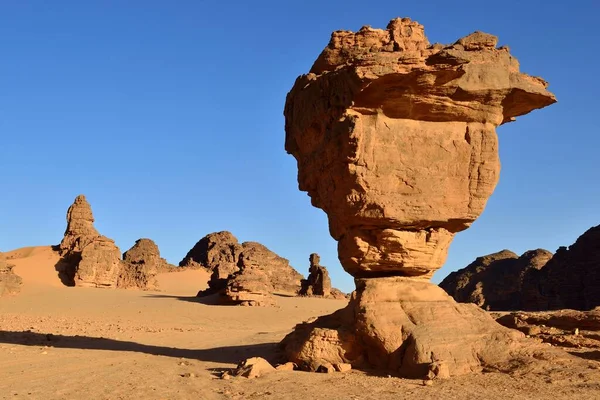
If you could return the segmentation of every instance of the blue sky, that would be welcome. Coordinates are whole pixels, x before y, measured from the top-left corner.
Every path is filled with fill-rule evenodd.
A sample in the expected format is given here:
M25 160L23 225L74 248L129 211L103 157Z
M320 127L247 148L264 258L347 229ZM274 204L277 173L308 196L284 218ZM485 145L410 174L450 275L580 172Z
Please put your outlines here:
M380 2L352 1L51 1L3 0L0 5L0 251L26 246L58 243L64 231L66 210L77 194L84 193L91 202L100 232L114 239L124 252L141 236L154 239L169 262L177 263L199 238L210 232L229 229L241 240L261 241L306 274L310 252L320 252L323 264L329 267L334 284L347 292L353 288L352 278L339 267L335 241L329 236L325 213L312 207L306 194L297 190L295 159L284 151L283 108L286 95L298 75L307 72L335 29L357 30L363 25L384 28L391 18L407 16L423 24L430 42L450 43L478 29L497 35L520 61L522 71L547 79L559 102L498 129L502 166L501 179L482 216L466 231L455 236L446 265L433 277L435 282L481 255L507 248L519 253L535 248L555 249L570 244L585 230L600 223L600 185L598 113L600 85L597 75L600 62L598 23L600 3L596 1L504 1L493 6L479 1Z

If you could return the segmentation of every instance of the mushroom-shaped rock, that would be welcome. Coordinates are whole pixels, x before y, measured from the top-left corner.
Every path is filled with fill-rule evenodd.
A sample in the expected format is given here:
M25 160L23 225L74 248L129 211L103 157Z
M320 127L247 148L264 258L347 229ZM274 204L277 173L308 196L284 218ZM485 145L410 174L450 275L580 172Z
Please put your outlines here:
M471 304L458 304L440 288L427 281L444 264L453 235L469 227L482 212L497 183L500 168L496 127L517 117L556 102L543 80L519 72L519 65L506 48L495 48L496 38L478 31L449 46L430 45L421 25L406 18L392 20L386 30L364 27L357 32L336 31L308 74L300 76L288 94L285 107L286 150L297 159L299 188L309 194L313 205L327 213L331 235L338 241L338 255L343 268L355 278L357 288L346 310L300 326L281 343L291 362L313 368L324 363L348 363L394 369L407 376L426 377L433 362L447 365L450 376L473 371L506 357L519 336L495 323L485 312Z

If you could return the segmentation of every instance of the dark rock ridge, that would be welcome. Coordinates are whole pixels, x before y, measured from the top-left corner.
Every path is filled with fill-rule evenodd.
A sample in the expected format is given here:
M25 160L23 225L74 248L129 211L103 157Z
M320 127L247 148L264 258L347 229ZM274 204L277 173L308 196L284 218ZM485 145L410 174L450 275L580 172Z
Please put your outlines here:
M579 237L574 244L568 247L560 247L549 261L540 270L532 270L524 277L522 294L523 310L556 310L561 309L590 310L600 306L600 225L591 228Z
M522 309L522 287L524 277L530 269L539 269L552 257L552 253L542 249L528 251L519 257L509 250L505 250L478 258L472 263L466 267L449 275L439 285L458 302L467 303L473 303L487 310L511 310Z
M439 285L458 302L471 302L489 310L505 311L512 310L537 311L566 309L581 310L590 310L600 306L600 225L591 228L578 238L576 242L569 247L560 247L555 254L540 249L526 252L520 257L507 250L478 258L471 265L450 274Z

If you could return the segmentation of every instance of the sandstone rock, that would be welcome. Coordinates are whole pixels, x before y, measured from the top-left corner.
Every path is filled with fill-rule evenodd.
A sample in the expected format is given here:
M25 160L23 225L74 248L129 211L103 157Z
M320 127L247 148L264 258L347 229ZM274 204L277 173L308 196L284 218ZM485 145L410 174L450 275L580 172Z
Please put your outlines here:
M564 247L559 248L551 259L540 270L530 270L524 278L522 294L523 300L522 310L554 310L561 309L590 310L600 305L600 225L591 228L578 238L576 242L568 248Z
M211 281L214 285L220 280L221 289L224 285L224 280L231 274L239 270L238 265L239 256L242 250L242 246L234 235L227 231L222 231L209 234L202 238L187 254L178 265L183 267L190 266L200 266L214 273Z
M498 180L499 162L495 127L515 117L554 103L555 99L542 80L520 73L517 61L504 49L489 48L491 34L470 35L459 44L442 49L429 47L421 25L406 19L396 19L384 30L365 28L356 33L343 31L334 33L329 44L314 64L310 74L298 78L286 101L286 149L298 162L299 189L309 192L313 205L327 212L332 236L339 241L339 257L344 268L354 276L363 277L397 274L428 278L444 263L449 245L455 233L465 229L480 215Z
M274 368L278 371L291 371L295 370L296 367L294 363L290 362L285 363L280 365Z
M277 304L271 293L273 292L273 287L270 283L268 277L261 269L250 267L239 271L231 275L225 289L221 291L219 298L220 304L229 305L256 306L273 306Z
M431 362L445 364L442 376L457 375L481 370L483 364L493 364L505 361L511 350L516 350L523 335L497 325L487 313L473 304L458 304L439 287L428 282L402 277L357 279L357 290L348 307L332 315L319 318L313 323L301 324L282 341L282 347L288 359L306 370L312 370L325 363L349 363L354 367L362 368L369 366L379 369L397 371L404 377L423 378L429 374Z
M271 251L262 244L255 242L245 242L240 245L234 235L228 232L218 232L208 235L199 241L180 264L181 266L198 265L212 271L211 277L208 283L209 289L199 292L197 296L205 296L220 293L220 304L259 305L273 305L276 303L271 293L277 293L295 295L299 290L302 276L290 266L288 261Z
M301 288L299 294L302 295L313 295L327 297L331 297L331 281L327 269L319 264L320 258L318 254L314 253L309 256L310 265L308 278L301 281Z
M332 364L326 362L322 364L317 368L316 372L325 373L332 373L336 372L336 370Z
M243 361L239 363L235 371L234 372L234 376L240 376L245 377L251 379L260 377L275 371L275 369L268 361L263 358L259 357L253 357Z
M540 312L525 312L521 311L508 313L504 312L491 313L497 322L509 328L518 330L545 343L565 348L600 349L600 337L598 333L600 329L600 307L589 311L563 310Z
M22 283L22 279L12 271L13 265L7 263L5 255L2 253L0 253L0 297L5 296L18 294L20 292Z
M134 287L145 289L154 287L154 277L156 273L151 266L142 262L146 256L149 263L161 259L154 243L146 239L137 243L131 250L125 253L127 261L123 262L121 258L121 252L113 240L102 235L95 229L91 207L83 195L79 195L67 211L67 227L62 241L57 247L62 259L56 267L64 284L71 286L110 288L123 288Z
M174 266L170 265L165 259L160 257L160 252L158 246L150 239L143 238L136 241L133 247L123 253L124 268L119 278L118 287L157 288L156 275L160 272L165 272L173 270Z
M450 274L439 285L458 302L470 302L488 310L515 310L522 309L522 286L524 277L529 270L542 268L552 256L551 252L541 249L526 251L520 258L510 250L505 250L478 258L466 267Z
M95 287L116 288L122 268L120 251L113 240L99 234L93 225L94 219L91 208L84 195L79 195L67 211L67 226L64 237L58 247L62 260L57 268L64 284L87 287Z
M440 288L426 281L443 265L454 234L465 229L480 215L498 180L499 164L496 126L556 101L543 80L520 73L518 63L505 48L495 49L496 37L476 32L450 46L430 46L421 25L406 18L392 20L385 31L364 27L358 32L336 31L308 74L299 77L287 97L285 109L286 150L297 159L299 189L308 192L313 205L326 211L331 235L338 241L338 256L344 269L355 277L357 287L347 308L299 326L281 342L285 355L303 369L314 370L324 363L345 363L394 370L404 376L425 378L434 362L448 367L447 375L463 374L508 359L511 350L519 346L523 335L500 326L474 304L458 304Z
M336 371L341 372L347 372L351 370L352 368L351 364L345 363L339 363L333 365Z

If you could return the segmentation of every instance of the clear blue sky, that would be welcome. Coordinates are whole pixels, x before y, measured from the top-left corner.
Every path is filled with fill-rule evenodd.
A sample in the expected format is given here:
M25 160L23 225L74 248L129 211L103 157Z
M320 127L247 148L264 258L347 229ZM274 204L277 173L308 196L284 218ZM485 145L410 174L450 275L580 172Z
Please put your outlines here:
M347 292L353 288L352 278L338 265L336 243L329 237L325 213L312 207L306 194L297 190L295 159L284 151L283 108L286 94L299 74L307 72L335 29L357 30L363 25L384 28L392 17L407 16L422 23L431 42L449 43L476 30L496 34L520 61L522 71L545 78L560 102L499 128L502 170L499 184L480 219L453 241L446 265L434 276L437 283L451 271L465 266L477 256L507 248L519 253L539 247L554 251L558 246L571 244L585 230L600 223L600 134L599 129L600 1L507 1L492 3L477 1L448 2L358 1L51 1L3 0L0 4L0 247L4 251L24 246L55 244L62 239L67 208L77 194L84 193L91 203L100 232L114 239L124 252L141 236L154 239L169 262L177 263L201 236L213 231L230 230L241 240L261 241L306 274L309 252L319 252L336 285Z

